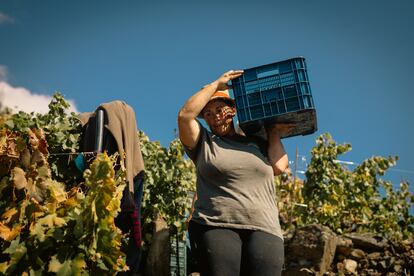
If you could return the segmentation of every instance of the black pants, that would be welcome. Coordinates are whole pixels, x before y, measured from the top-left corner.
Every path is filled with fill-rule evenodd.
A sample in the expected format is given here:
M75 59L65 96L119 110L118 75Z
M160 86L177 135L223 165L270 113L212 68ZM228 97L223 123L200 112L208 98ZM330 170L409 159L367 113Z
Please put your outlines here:
M196 261L198 269L202 276L227 276L250 275L270 276L281 275L281 272L284 260L284 248L282 239L274 235L259 231L213 227L204 225L191 221L189 227L189 235L192 253Z

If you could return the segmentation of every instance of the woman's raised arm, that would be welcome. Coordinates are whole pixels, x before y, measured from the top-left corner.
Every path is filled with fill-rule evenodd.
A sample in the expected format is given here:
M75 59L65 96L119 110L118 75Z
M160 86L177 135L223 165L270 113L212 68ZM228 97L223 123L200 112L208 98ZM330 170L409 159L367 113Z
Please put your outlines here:
M243 74L243 70L230 70L222 75L215 81L210 84L205 86L199 91L188 99L180 110L178 116L178 121L179 137L182 143L188 148L193 149L197 144L200 134L200 126L196 120L196 118L200 113L209 101L211 97L216 91L228 89L228 83L229 81L242 75Z

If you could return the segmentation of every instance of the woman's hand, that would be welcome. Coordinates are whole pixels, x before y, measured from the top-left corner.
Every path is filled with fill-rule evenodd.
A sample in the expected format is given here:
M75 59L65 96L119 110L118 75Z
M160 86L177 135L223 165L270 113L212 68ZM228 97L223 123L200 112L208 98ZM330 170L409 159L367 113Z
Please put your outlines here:
M267 133L268 139L271 139L276 137L279 138L283 136L288 135L296 126L296 124L288 123L275 123L277 124L273 124L266 127L266 131Z
M214 83L216 83L217 87L217 91L221 91L224 90L229 89L228 83L229 81L239 77L245 72L242 70L230 70L219 77Z

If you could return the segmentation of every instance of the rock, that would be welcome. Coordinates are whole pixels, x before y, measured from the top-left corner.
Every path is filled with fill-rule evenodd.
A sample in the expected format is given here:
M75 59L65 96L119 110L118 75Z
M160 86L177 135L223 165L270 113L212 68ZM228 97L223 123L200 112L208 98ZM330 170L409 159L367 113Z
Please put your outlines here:
M353 233L349 234L346 234L345 237L351 239L355 248L358 248L363 250L366 252L383 251L388 247L388 243L386 240L374 235L370 233Z
M365 252L360 249L355 249L350 253L350 257L355 260L359 260L365 258L366 254Z
M369 260L365 258L363 259L358 260L358 266L362 268L370 266L369 265Z
M306 267L310 265L311 264L308 260L304 259L299 259L298 262L299 266L304 267Z
M283 231L284 242L285 244L289 243L292 238L293 238L295 231L285 231L284 233Z
M373 252L367 255L368 260L369 259L376 260L381 258L381 253L379 252Z
M285 242L285 249L286 255L285 264L287 269L281 275L310 275L311 272L317 275L322 275L329 270L330 267L334 258L336 247L336 236L329 228L314 224L294 230L294 234L287 244Z
M379 262L380 265L382 270L386 270L388 266L388 262L385 260L383 260Z
M346 259L346 256L345 256L341 254L337 254L336 257L337 261L341 262Z
M353 246L352 240L348 238L346 238L342 236L338 236L337 239L337 243L336 252L345 256L347 256L351 253Z
M169 276L170 274L169 268L170 258L170 241L169 230L165 220L158 213L155 217L153 238L148 254L146 262L146 271L145 275L150 276Z
M345 267L344 266L344 262L342 261L343 262L338 262L336 265L337 271L344 271Z
M382 276L383 274L379 272L374 269L367 269L364 271L364 275L377 276Z
M287 271L282 271L282 275L285 276L306 276L315 275L315 272L312 271L304 268L295 268Z
M374 267L377 266L379 259L378 261L376 260L371 259L369 262L370 262L370 265Z
M356 271L358 264L355 260L349 259L345 259L343 263L344 263L344 269L348 272L352 273L356 273Z
M399 266L398 264L394 266L394 271L397 272L401 273L402 272L402 268L400 264Z

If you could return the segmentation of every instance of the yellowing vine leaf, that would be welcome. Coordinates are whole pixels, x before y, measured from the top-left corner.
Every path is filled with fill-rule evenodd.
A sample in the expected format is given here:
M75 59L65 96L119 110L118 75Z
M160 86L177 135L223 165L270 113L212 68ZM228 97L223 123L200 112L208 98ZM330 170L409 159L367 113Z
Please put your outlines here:
M48 229L53 229L53 230L57 227L61 227L66 225L66 222L64 218L58 217L56 213L52 213L54 214L45 215L47 216L40 218L35 222L30 225L30 233L32 236L36 236L37 239L41 242L43 242L46 238L46 237L50 236L54 233L53 232L49 232Z
M86 264L82 256L81 257L79 253L74 260L68 259L66 260L62 263L58 260L56 255L54 255L49 263L49 268L48 272L52 272L57 273L55 274L59 276L74 275L81 275L82 270L86 267Z
M27 190L30 197L35 199L38 202L42 202L46 196L47 181L41 179L37 181L33 181L32 179L29 179L27 183Z
M18 210L16 208L12 208L7 210L2 214L1 218L6 221L4 221L2 222L9 223L11 219L14 215L18 213Z
M6 133L7 129L4 128L0 130L0 155L6 155L7 149L7 138Z
M28 184L25 176L25 172L20 168L18 167L14 167L11 171L11 176L14 186L19 190L27 187L27 183Z
M58 258L57 260L57 255L53 255L55 256L52 256L51 261L49 263L49 267L48 272L52 272L57 273L62 268L63 264L59 262Z
M60 217L58 217L56 213L52 213L54 214L50 214L38 220L38 224L43 225L41 226L46 226L50 228L54 226L60 227L64 225L66 225L66 223L64 219Z
M45 155L48 155L49 153L48 148L48 144L46 140L45 134L43 130L44 129L34 129L32 130L37 138L38 142L37 147L38 150Z
M110 201L106 208L109 212L113 212L116 214L121 210L120 208L120 204L123 193L122 194L124 187L125 189L125 185L121 185L116 188L116 191L113 197Z
M15 226L17 227L11 228L7 227L7 226L0 222L0 237L5 240L7 241L11 241L13 240L20 234L22 227L21 225Z
M27 132L29 140L29 142L30 146L34 149L37 149L39 142L37 137L34 132L30 129L28 129Z
M80 204L80 201L77 195L74 195L69 197L62 203L68 208L76 206Z
M20 161L21 164L24 169L28 169L30 165L31 155L29 149L25 148L22 152L21 154Z
M8 262L2 262L4 263L0 263L0 271L2 274L6 274L6 272L9 266Z
M37 164L41 164L46 163L46 159L44 155L40 150L37 149L33 151L31 158L31 165Z
M17 264L23 256L27 253L27 249L24 242L20 242L20 236L16 237L18 238L12 240L9 247L5 250L4 249L3 253L8 254L10 254L10 260L9 265L12 264Z
M60 203L66 200L67 196L67 194L64 188L64 186L63 184L52 180L48 182L47 188L48 188L51 199L57 202L58 203Z

